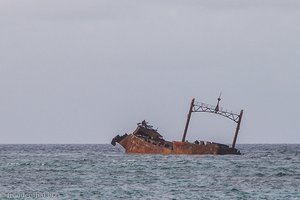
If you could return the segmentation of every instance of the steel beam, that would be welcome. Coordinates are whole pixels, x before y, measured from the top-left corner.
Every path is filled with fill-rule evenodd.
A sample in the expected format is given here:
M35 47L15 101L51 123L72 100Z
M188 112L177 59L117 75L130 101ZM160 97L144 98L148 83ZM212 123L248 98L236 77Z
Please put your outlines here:
M239 120L238 120L236 129L233 141L232 148L235 148L237 138L240 127L241 122L243 114L243 110L242 109L239 116Z
M183 142L185 142L185 140L189 124L192 112L193 112L194 103L195 99L193 98L191 102L189 112L187 116L187 119L185 127L183 136L182 141Z

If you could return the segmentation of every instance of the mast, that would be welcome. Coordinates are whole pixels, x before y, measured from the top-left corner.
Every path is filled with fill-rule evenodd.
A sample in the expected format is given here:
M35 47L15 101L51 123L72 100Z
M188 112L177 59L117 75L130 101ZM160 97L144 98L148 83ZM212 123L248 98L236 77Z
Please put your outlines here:
M193 98L191 102L189 112L187 116L187 119L185 127L183 136L182 141L183 142L185 142L185 140L189 124L192 112L193 112L194 103L195 99Z
M217 114L227 118L237 123L237 127L236 128L234 137L232 145L233 150L234 149L236 144L237 138L239 132L243 114L243 110L240 111L240 114L235 113L231 111L232 112L227 111L220 107L221 96L221 92L220 95L217 100L218 100L217 105L215 106L199 102L195 102L195 101L194 97L191 102L189 111L187 117L187 119L183 135L182 140L182 142L185 142L187 132L191 117L192 112L203 112Z
M239 120L238 120L236 129L233 141L232 148L235 148L237 138L240 127L241 122L243 114L243 110L242 109L239 116Z

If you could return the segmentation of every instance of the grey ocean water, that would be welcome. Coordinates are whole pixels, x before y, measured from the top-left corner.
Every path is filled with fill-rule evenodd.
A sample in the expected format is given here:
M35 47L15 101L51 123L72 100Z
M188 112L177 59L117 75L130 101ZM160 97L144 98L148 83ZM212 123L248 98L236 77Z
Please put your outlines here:
M237 145L243 154L242 156L183 155L178 156L174 155L126 155L120 146L116 147L109 145L0 145L0 199L300 199L300 145Z

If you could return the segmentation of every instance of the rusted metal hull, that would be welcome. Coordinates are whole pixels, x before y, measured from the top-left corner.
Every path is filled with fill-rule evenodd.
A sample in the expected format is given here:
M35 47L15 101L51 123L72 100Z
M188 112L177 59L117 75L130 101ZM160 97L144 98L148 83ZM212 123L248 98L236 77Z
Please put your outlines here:
M237 149L228 147L230 146L215 143L197 144L187 142L175 141L171 142L165 141L169 144L166 148L165 144L161 144L158 142L147 139L141 138L133 134L124 136L120 141L116 141L125 148L126 153L139 154L212 154L219 155L230 154L234 154L238 155L241 153Z
M145 120L137 124L137 128L133 133L128 135L126 133L122 136L118 135L112 139L111 144L115 146L117 142L124 147L127 153L144 154L220 154L218 155L231 154L240 155L240 151L235 148L235 146L237 139L243 114L243 110L238 114L225 110L219 106L221 99L221 93L216 106L194 101L196 99L192 99L182 139L182 141L174 141L172 142L164 140L162 135L157 132L157 129L155 129ZM231 148L227 145L223 144L209 142L199 141L197 140L193 143L188 142L186 139L189 124L192 112L204 112L216 114L220 115L234 121L237 125L233 142Z

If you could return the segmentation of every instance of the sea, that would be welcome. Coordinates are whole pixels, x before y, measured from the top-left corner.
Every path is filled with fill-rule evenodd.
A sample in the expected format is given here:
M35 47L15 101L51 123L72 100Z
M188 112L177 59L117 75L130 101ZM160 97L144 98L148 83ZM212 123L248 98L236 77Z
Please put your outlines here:
M236 145L243 155L131 155L125 153L121 146L113 146L109 144L43 145L22 145L0 145L0 199L64 199L69 200L74 199L103 199L107 200L124 199L176 199L180 200L191 199L278 199L284 200L293 199L300 199L300 144L244 144Z

